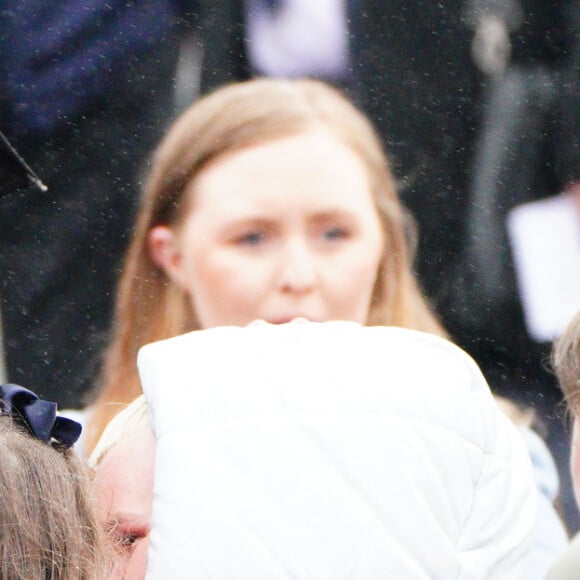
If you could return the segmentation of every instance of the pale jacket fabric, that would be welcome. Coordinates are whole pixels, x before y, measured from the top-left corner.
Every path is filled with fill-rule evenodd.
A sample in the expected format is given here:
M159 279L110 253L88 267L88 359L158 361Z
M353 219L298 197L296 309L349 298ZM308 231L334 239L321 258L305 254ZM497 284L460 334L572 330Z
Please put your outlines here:
M528 559L526 571L524 576L525 580L546 580L546 575L557 559L567 547L569 540L564 524L554 507L554 503L559 493L559 479L556 464L550 452L543 439L530 429L524 428L520 430L533 465L534 478L538 492L538 506L532 550Z
M180 578L272 580L496 579L522 578L535 524L537 498L529 456L517 431L497 409L487 385L472 359L448 342L430 335L396 328L364 327L349 322L295 322L277 327L262 322L245 328L225 327L195 332L144 347L139 354L139 369L157 441L153 520L148 568L148 579Z
M578 580L580 577L580 535L576 535L565 550L564 549L545 578L547 580Z

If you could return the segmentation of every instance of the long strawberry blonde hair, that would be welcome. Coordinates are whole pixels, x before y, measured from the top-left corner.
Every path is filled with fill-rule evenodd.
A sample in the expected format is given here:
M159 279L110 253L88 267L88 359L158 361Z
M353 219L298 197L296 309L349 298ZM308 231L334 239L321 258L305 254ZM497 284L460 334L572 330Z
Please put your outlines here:
M157 225L178 226L187 214L188 208L186 192L190 191L198 175L208 163L225 154L255 145L324 127L360 157L368 173L374 199L384 232L385 248L377 275L367 325L394 325L446 335L424 299L411 268L412 257L409 222L398 197L394 179L380 141L369 120L337 90L319 81L303 80L258 79L228 85L197 101L176 120L155 152L151 171L145 187L139 214L118 290L112 340L106 352L98 393L88 426L87 449L92 450L105 426L118 410L142 393L136 363L138 350L143 345L200 328L189 299L152 259L148 246L148 233Z

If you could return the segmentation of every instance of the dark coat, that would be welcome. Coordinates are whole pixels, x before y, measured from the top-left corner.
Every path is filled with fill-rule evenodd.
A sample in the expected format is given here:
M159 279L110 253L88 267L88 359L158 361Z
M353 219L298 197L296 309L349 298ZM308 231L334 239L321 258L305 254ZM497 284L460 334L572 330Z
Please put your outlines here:
M542 404L549 410L560 397L555 382L542 366L548 346L534 344L525 331L504 225L506 211L514 204L559 192L568 181L578 176L578 67L571 66L578 25L571 22L571 3L522 0L522 18L518 29L512 33L512 59L505 80L521 79L527 92L516 110L517 99L509 91L509 83L495 84L477 68L471 56L473 31L464 17L467 2L414 2L412 7L403 1L357 0L352 17L352 36L355 89L360 103L377 125L394 163L395 171L402 183L401 196L418 221L420 242L416 265L423 287L454 337L477 359L495 391L526 404ZM485 150L490 124L499 117L498 103L505 109L505 119L520 118L499 148ZM501 272L493 289L501 291L504 298L499 300L477 281L489 282L490 272L480 268L471 253L474 245L477 252L486 252ZM476 222L482 217L495 220L499 234L492 240L494 250L477 242L491 225ZM479 195L489 195L491 188L497 193L493 213L482 210ZM482 193L480 184L485 182L482 167L487 163L489 178ZM497 99L502 90L507 98Z
M10 51L0 51L1 91L0 126L49 188L43 193L25 185L0 199L0 290L8 380L31 387L43 397L57 402L60 407L82 407L96 378L103 346L107 339L117 278L138 200L142 172L152 150L173 115L173 86L178 44L176 21L181 9L170 0L149 0L142 2L60 0L48 3L41 0L21 0L0 11L0 30L4 42L10 42Z
M351 4L351 35L354 97L374 122L383 140L400 184L401 198L417 220L420 238L417 266L424 289L433 301L437 302L447 279L447 271L460 247L460 234L467 201L466 195L472 148L479 120L478 106L480 89L479 74L471 61L470 48L472 32L461 20L461 1L437 2L422 0L411 3L403 1L358 0Z

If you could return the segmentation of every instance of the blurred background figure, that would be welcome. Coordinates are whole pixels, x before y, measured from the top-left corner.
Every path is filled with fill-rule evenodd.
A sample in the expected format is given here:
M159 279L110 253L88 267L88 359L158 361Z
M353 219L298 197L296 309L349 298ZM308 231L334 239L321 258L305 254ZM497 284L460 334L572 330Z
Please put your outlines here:
M150 149L174 114L174 81L180 34L187 16L185 2L158 0L141 2L61 0L49 3L39 0L3 2L0 14L0 34L4 48L0 53L0 128L49 188L45 193L22 183L0 199L0 289L6 371L10 380L30 385L64 407L82 407L98 368L101 345L105 342L117 274L131 222L141 176Z
M508 234L508 222L511 209L526 203L576 189L580 180L580 125L578 121L580 74L577 61L579 21L577 5L550 2L541 4L536 11L520 12L524 22L515 32L511 58L505 66L489 75L481 127L474 151L468 198L469 204L463 235L464 245L455 269L455 285L451 295L456 307L449 317L458 336L482 363L496 390L525 405L533 405L550 432L550 419L561 397L555 381L542 366L550 351L550 342L555 336L540 336L531 329L525 317L526 304L522 303L517 268L517 256Z
M354 93L376 124L394 160L394 171L401 184L401 197L418 222L419 246L415 263L422 285L453 338L478 360L494 392L524 408L535 408L544 435L557 459L564 488L570 527L578 526L566 464L569 437L556 410L562 398L552 375L543 367L551 342L533 340L525 323L506 228L507 213L515 205L565 191L580 177L578 109L578 8L574 2L514 1L461 1L441 3L417 2L411 11L403 2L385 4L371 0L359 0L352 16L351 37Z
M559 83L560 75L568 66L575 38L564 3L538 2L458 1L454 3L423 3L412 13L403 7L384 9L383 3L361 0L351 28L356 94L377 125L395 160L394 172L401 179L402 197L419 224L419 251L416 265L424 287L455 337L477 358L496 391L522 403L539 404L548 397L548 408L559 398L553 379L541 369L542 350L524 355L522 346L514 351L508 337L527 342L523 319L512 314L512 306L489 297L486 288L492 286L518 302L516 282L506 272L494 277L496 269L509 267L509 247L503 218L494 230L482 220L495 218L480 199L499 190L496 210L505 213L519 199L558 193L573 181L578 162L563 158L578 152L578 133L566 121L577 108L564 106L565 83ZM528 74L516 83L528 92L513 95L510 103L520 102L520 110L506 110L509 105L502 96L514 89L518 70ZM470 254L472 243L479 253L485 252L492 265L477 263ZM566 126L570 138L565 142L553 132ZM498 114L504 126L503 143L497 140ZM558 179L545 174L566 164ZM491 251L487 238L500 227L500 234L494 237ZM538 94L540 84L551 94L544 98ZM515 115L518 125L506 124ZM543 146L547 138L552 138L547 148ZM539 174L545 178L540 189Z
M343 86L347 86L350 74L350 56L347 0L321 0L315 3L304 0L216 0L199 5L199 43L202 50L200 84L200 92L204 94L227 82L245 80L255 76L300 77L309 76Z
M550 2L530 4L521 2L521 24L513 29L513 47L505 66L488 75L481 126L473 155L465 229L462 234L464 245L453 274L455 282L445 309L452 333L479 361L495 390L521 405L535 408L539 430L545 437L557 461L563 488L563 507L572 531L580 525L573 497L567 462L570 436L560 410L561 394L547 364L552 340L564 329L556 320L567 320L580 305L580 285L568 284L569 279L580 279L578 237L580 233L580 216L573 198L580 188L580 83L579 52L580 15L578 2ZM570 238L559 247L548 242L559 232L564 232L570 223ZM540 304L536 296L545 287L554 288L551 294L544 292ZM550 198L550 203L539 205L533 214L533 202ZM565 213L549 219L549 209ZM559 313L566 302L568 311ZM567 200L559 194L570 194ZM535 218L542 215L544 222Z
M572 423L572 442L570 460L570 467L574 485L574 489L577 505L580 505L580 433L579 429L580 407L580 311L569 323L564 331L554 345L552 357L554 369L565 398L568 412ZM546 577L549 580L565 580L576 577L580 564L580 534L576 534L567 548Z
M34 171L19 154L4 134L0 130L0 198L6 195L13 194L23 189L28 188L38 191L46 191L46 187ZM4 351L2 331L2 326L1 307L0 310L0 383L4 383L8 380L6 371Z

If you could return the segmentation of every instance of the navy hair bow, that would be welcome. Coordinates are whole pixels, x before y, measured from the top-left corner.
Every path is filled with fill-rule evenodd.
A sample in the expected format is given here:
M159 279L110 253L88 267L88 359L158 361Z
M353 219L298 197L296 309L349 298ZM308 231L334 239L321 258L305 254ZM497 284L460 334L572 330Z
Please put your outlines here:
M23 387L13 384L1 384L0 389L0 406L2 414L10 416L24 424L33 436L46 443L50 443L54 440L60 447L70 448L79 438L83 427L76 421L56 415L57 409L56 403L40 399L35 393Z

